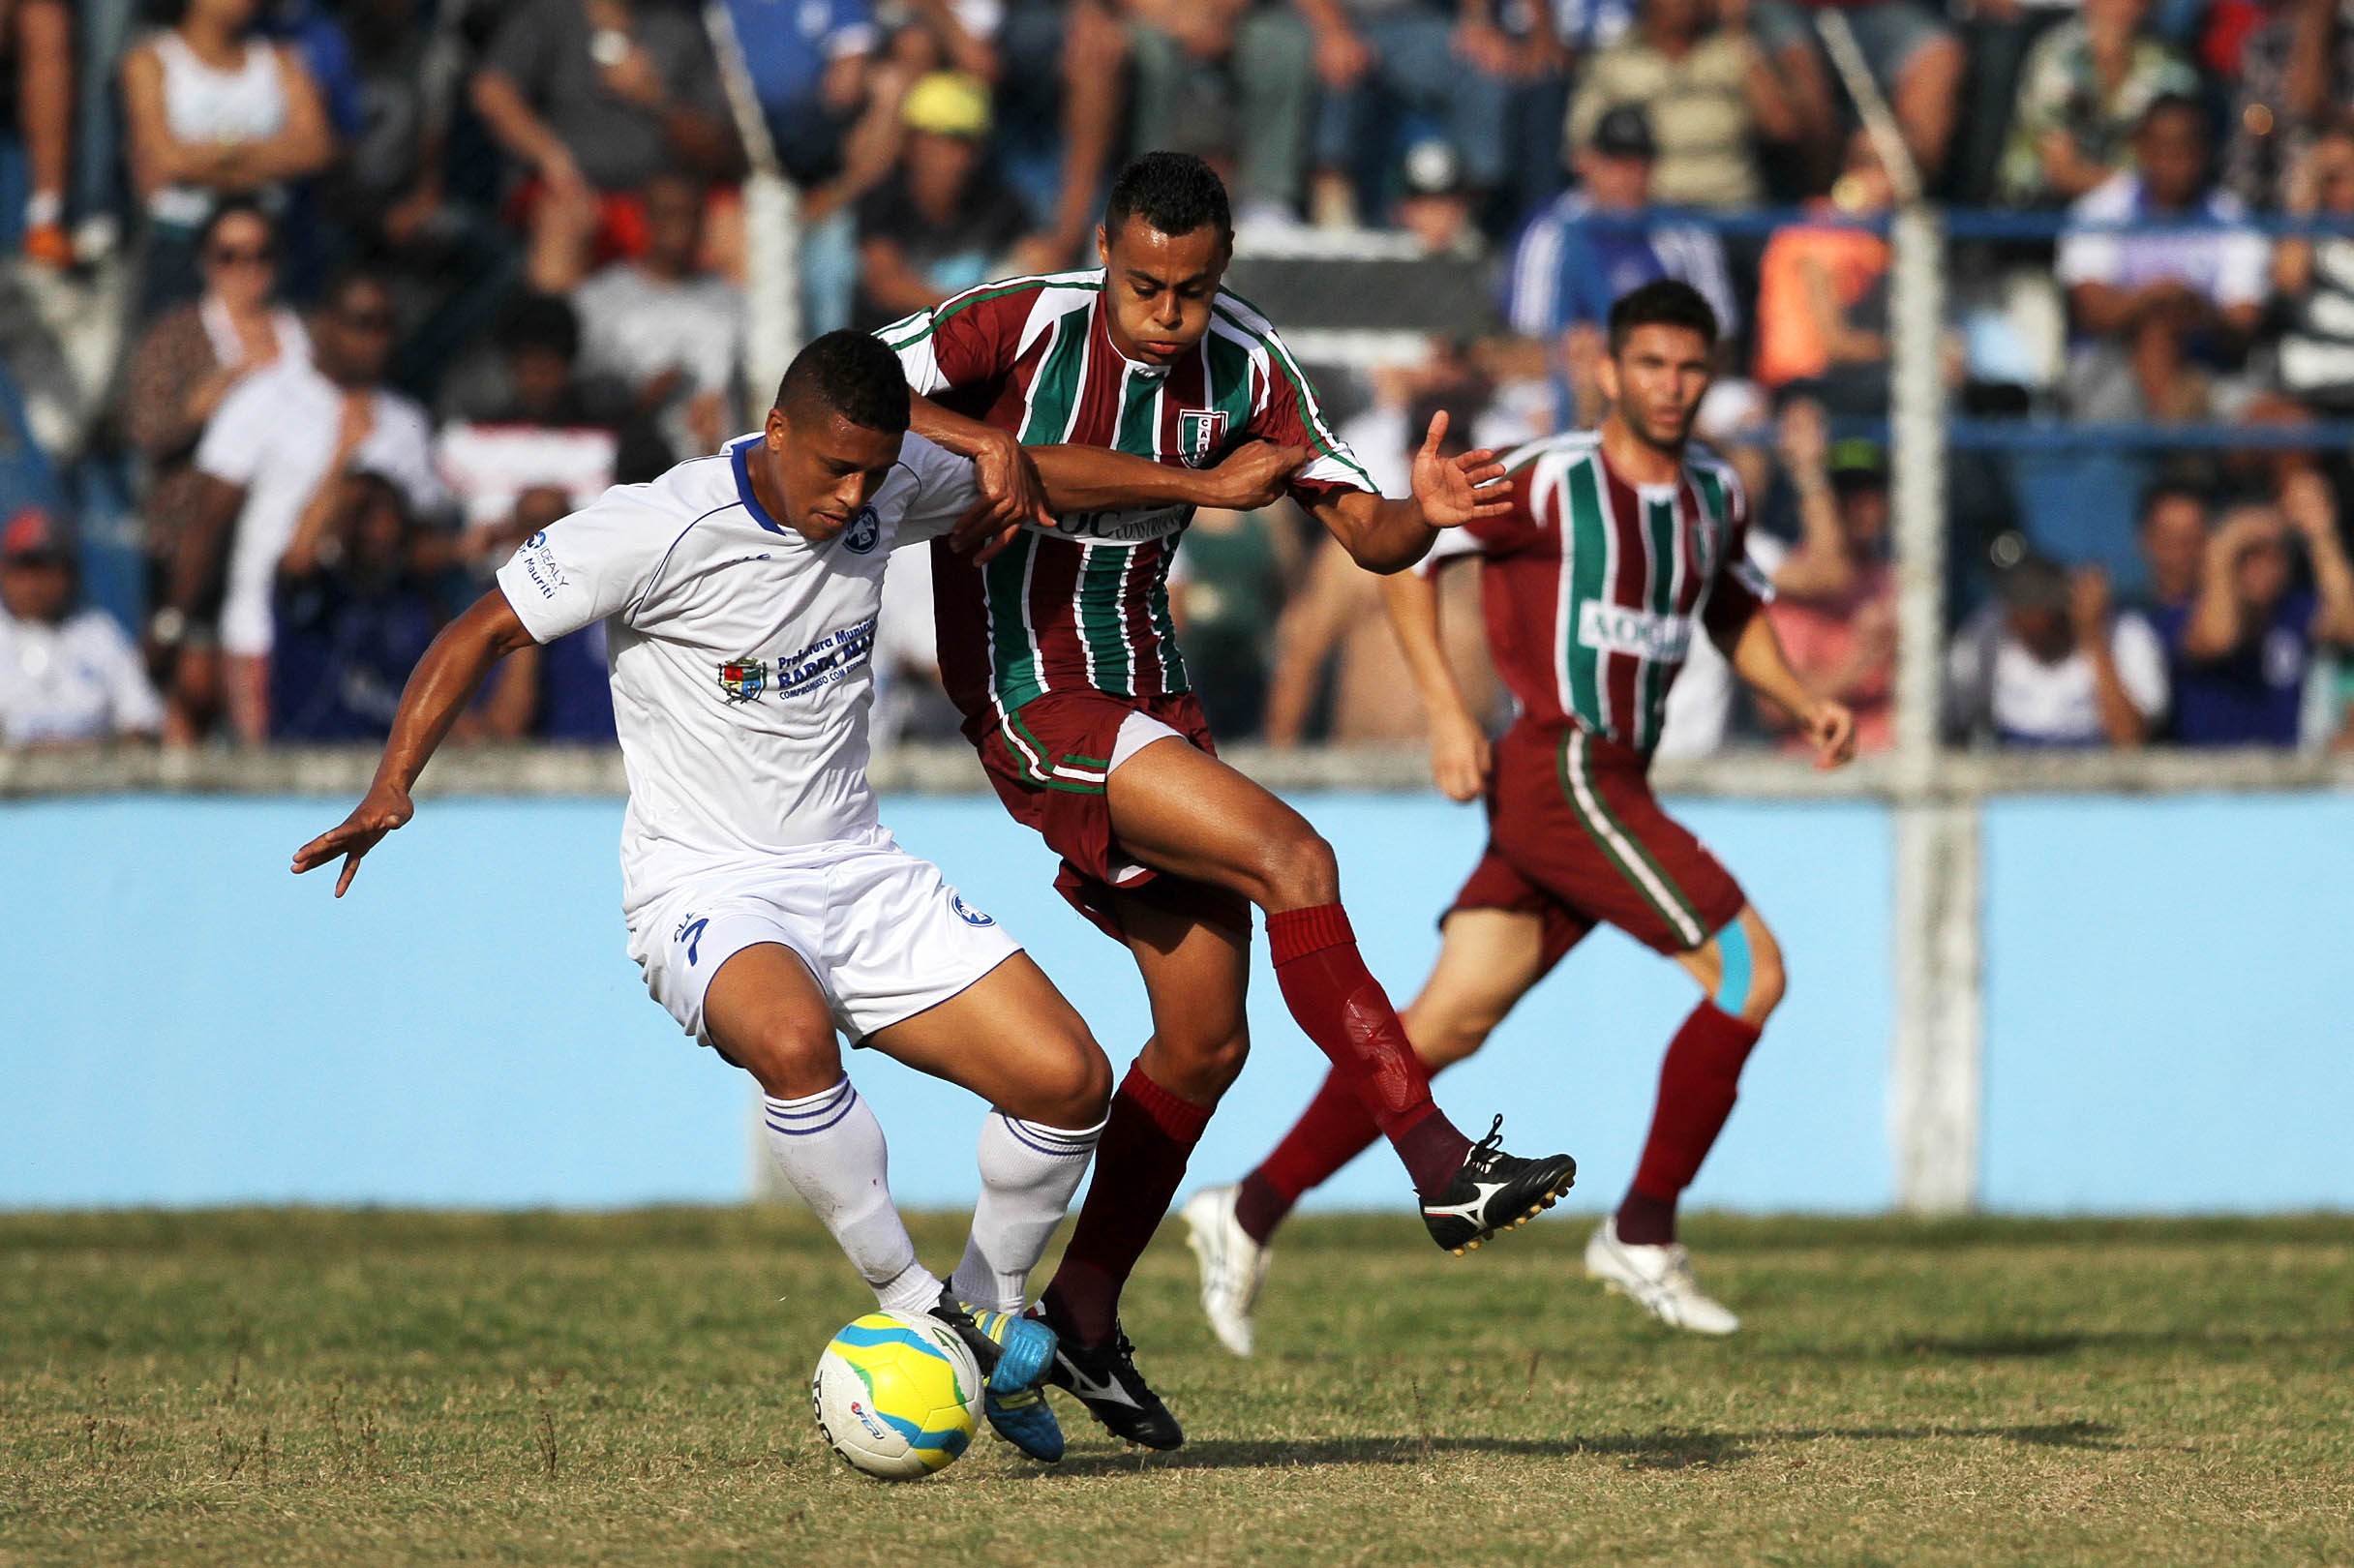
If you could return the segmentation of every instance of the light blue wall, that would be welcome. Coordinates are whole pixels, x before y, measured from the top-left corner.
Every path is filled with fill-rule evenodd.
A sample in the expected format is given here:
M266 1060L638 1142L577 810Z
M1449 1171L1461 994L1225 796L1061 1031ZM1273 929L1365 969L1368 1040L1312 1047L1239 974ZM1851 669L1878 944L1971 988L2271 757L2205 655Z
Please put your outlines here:
M132 798L0 805L0 937L15 984L0 1011L0 1206L245 1201L598 1205L739 1196L751 1161L745 1080L680 1038L624 958L618 908L618 801L432 799L336 903L323 877L288 877L287 856L342 809L322 800ZM2354 969L2339 958L2354 923L2354 800L2301 799L2005 803L1989 810L1989 1201L2006 1208L2207 1208L2354 1203L2354 1159L2334 1128L2354 1101ZM1689 803L1681 811L1735 869L1784 939L1793 992L1744 1079L1741 1108L1704 1175L1695 1201L1745 1208L1878 1209L1891 1193L1885 1109L1889 994L1887 815L1871 805ZM1510 1109L1513 1146L1573 1150L1589 1203L1615 1196L1637 1154L1662 1044L1692 1001L1679 971L1608 932L1590 941L1511 1018L1487 1052L1441 1081L1440 1099L1475 1135L1493 1109ZM886 804L899 837L1021 935L1124 1065L1147 1027L1132 967L1051 893L1045 851L986 799L915 798ZM1432 799L1338 795L1299 802L1335 842L1368 959L1403 1003L1436 948L1432 922L1478 851L1477 815ZM1288 1124L1324 1066L1283 1013L1262 955L1252 1009L1259 1048L1195 1161L1204 1180L1239 1174ZM969 1200L975 1101L864 1055L852 1068L894 1136L894 1187L911 1205ZM1335 1206L1387 1206L1404 1195L1393 1163L1376 1150L1318 1194Z

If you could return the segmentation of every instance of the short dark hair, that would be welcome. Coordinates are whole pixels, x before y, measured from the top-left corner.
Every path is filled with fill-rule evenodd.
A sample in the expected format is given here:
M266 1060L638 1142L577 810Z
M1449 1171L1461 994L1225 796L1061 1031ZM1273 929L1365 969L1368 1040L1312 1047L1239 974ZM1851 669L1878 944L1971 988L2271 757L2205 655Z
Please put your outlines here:
M523 293L505 312L496 329L496 341L502 351L512 354L528 348L543 348L570 362L577 358L580 347L581 328L576 309L564 296L533 292Z
M2204 520L2209 506L2207 494L2197 486L2180 479L2162 479L2146 488L2140 498L2136 514L2137 526L2146 527L2162 505L2171 500L2188 500L2198 507Z
M388 275L378 267L365 262L354 262L337 268L329 277L318 296L320 307L331 311L340 309L349 291L363 286L375 288L390 297L392 288Z
M829 409L856 426L895 434L905 433L910 423L911 397L899 358L875 336L841 328L824 334L803 347L794 358L778 387L775 406L790 415L811 407Z
M1687 328L1700 334L1712 350L1718 341L1719 324L1713 309L1697 289L1678 280L1662 277L1627 292L1613 304L1608 317L1608 341L1611 353L1620 353L1633 330L1645 325L1663 325Z
M2212 129L2208 107L2200 99L2181 91L2169 91L2158 95L2146 106L2134 125L2136 134L2147 128L2162 115L2170 113L2184 113L2191 117L2203 138L2211 137Z
M1151 151L1132 159L1115 179L1106 203L1104 224L1107 234L1116 234L1131 217L1140 218L1154 230L1172 237L1187 234L1207 225L1215 226L1222 237L1231 240L1233 229L1229 200L1223 182L1204 160L1188 152Z

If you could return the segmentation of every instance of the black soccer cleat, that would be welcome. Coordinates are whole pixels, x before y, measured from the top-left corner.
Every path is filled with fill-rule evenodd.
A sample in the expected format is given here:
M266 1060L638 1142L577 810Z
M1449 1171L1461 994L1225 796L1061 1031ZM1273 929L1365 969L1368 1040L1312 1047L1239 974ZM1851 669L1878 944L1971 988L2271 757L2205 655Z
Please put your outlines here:
M1441 1248L1459 1256L1476 1248L1498 1231L1520 1226L1552 1205L1573 1186L1577 1162L1567 1155L1524 1160L1505 1153L1501 1146L1502 1118L1499 1114L1438 1200L1422 1204L1422 1214L1432 1238Z
M1056 1355L1045 1381L1072 1395L1114 1437L1154 1450L1172 1450L1182 1445L1185 1435L1176 1418L1144 1380L1133 1364L1133 1345L1116 1326L1111 1341L1087 1346L1059 1333Z

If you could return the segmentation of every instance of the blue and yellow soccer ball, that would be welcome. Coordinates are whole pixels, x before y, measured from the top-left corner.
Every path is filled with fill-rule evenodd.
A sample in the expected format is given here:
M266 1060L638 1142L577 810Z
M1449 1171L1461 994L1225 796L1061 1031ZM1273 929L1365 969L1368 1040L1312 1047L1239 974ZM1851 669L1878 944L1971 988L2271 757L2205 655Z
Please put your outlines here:
M950 1328L930 1318L880 1310L858 1318L837 1333L822 1353L812 1382L813 1406L820 1431L844 1461L865 1474L887 1480L918 1479L946 1467L965 1451L976 1432L982 1409L983 1380L974 1357Z

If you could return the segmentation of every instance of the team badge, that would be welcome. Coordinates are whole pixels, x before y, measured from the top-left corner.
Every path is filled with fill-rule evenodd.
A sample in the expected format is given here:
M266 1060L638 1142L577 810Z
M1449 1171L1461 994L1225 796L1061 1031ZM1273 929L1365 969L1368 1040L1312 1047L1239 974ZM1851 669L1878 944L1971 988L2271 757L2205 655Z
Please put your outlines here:
M1222 442L1228 424L1228 411L1222 409L1185 409L1180 411L1180 455L1187 466L1198 468L1210 466Z
M718 668L718 682L728 702L735 704L748 703L756 699L767 689L769 681L769 668L766 661L757 659L739 659L721 663Z
M879 514L873 505L862 506L846 528L842 536L845 548L853 553L863 555L873 550L880 538L881 528Z
M978 927L985 927L995 924L993 917L965 903L957 893L951 891L948 898L953 912L968 924Z

